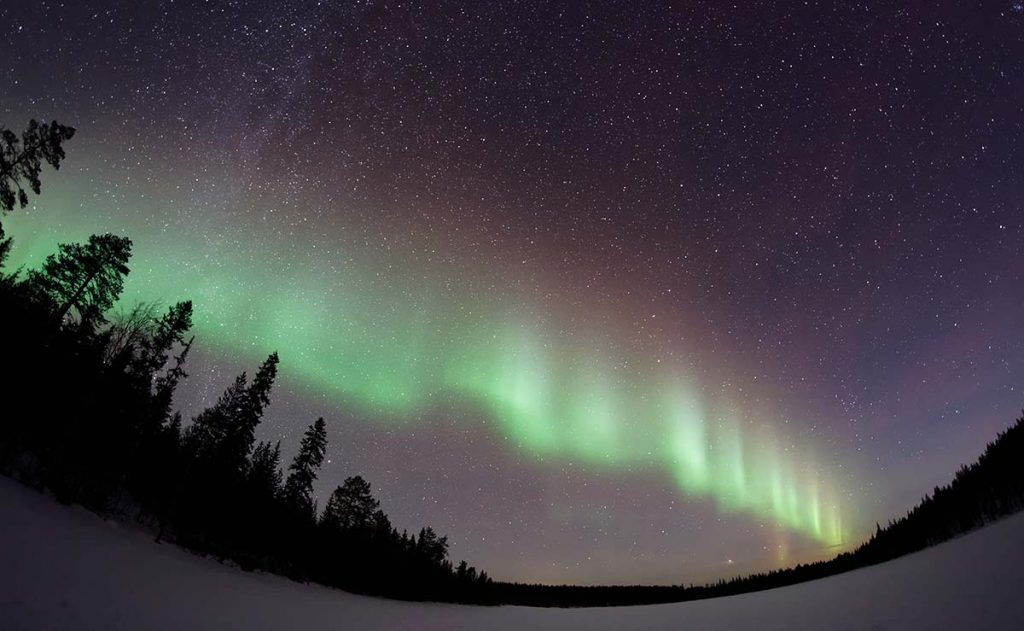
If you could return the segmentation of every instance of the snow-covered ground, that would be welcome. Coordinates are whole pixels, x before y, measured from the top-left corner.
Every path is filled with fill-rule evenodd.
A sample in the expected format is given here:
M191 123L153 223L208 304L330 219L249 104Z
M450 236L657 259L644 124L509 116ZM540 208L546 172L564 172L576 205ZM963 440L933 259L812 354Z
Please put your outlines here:
M926 630L1024 629L1024 514L1014 517L954 541L890 563L787 588L725 598L666 605L585 609L494 608L400 602L359 596L268 575L248 573L187 553L171 545L155 545L148 535L103 520L80 508L62 506L5 478L0 478L0 630L95 630L272 629L468 629L540 631L550 629L742 629Z

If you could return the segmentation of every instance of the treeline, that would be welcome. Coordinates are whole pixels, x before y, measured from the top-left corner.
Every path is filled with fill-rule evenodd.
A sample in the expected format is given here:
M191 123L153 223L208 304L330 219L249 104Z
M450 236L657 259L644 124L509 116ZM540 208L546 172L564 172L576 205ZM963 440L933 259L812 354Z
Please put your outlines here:
M853 551L840 554L833 559L784 569L734 578L703 586L560 586L513 583L496 583L489 587L492 601L504 604L543 606L597 606L665 603L724 596L775 588L824 577L883 562L932 546L1024 509L1024 416L990 443L976 462L959 470L950 484L938 487L902 518L891 521L885 526L877 525L873 536Z
M280 362L272 352L251 378L241 373L217 401L186 424L172 406L175 390L186 376L186 361L192 346L192 302L180 302L161 312L155 304L143 304L118 315L111 315L129 271L132 244L128 238L107 234L90 237L86 243L63 244L37 270L0 271L3 359L0 363L0 468L7 474L52 493L63 502L77 502L101 513L133 517L152 528L158 540L166 537L194 551L234 561L244 568L257 568L358 592L412 599L484 601L488 576L463 562L455 567L448 558L448 540L427 527L414 534L397 531L372 494L370 485L359 476L350 477L335 489L321 512L312 491L327 448L326 425L321 417L307 428L292 462L283 470L280 443L256 442L256 432L270 399ZM38 193L40 164L60 165L62 142L73 136L74 129L33 122L20 139L0 128L0 208L5 212L26 206L29 190ZM0 267L13 243L0 229Z
M256 442L254 437L277 375L278 355L271 354L250 379L240 374L214 404L185 425L170 405L191 347L192 303L180 302L159 315L153 305L141 305L109 322L106 315L120 291L131 251L127 239L106 235L92 237L87 244L64 245L38 269L23 275L0 275L0 307L6 318L5 361L0 363L0 383L5 383L5 413L0 421L0 466L34 485L52 490L62 501L76 501L108 513L124 503L140 511L139 520L151 523L159 540L167 534L189 549L233 560L246 568L257 568L355 591L394 597L474 603L549 606L593 606L661 603L731 595L803 582L882 562L933 545L1024 508L1024 417L997 437L974 464L960 468L951 484L939 487L901 519L891 521L855 550L825 561L698 586L552 586L494 582L463 562L454 568L447 557L447 540L428 527L413 535L396 531L361 476L350 477L335 489L319 513L312 490L328 444L323 418L309 426L290 465L283 471L280 443ZM61 396L52 396L59 383Z
M161 313L153 303L110 317L129 271L131 241L115 235L95 235L85 243L60 245L38 270L9 272L3 266L12 244L0 225L0 305L4 351L0 367L0 470L69 502L78 502L100 512L132 516L153 529L157 539L169 538L194 551L233 560L244 568L260 569L364 593L402 598L474 603L555 606L593 606L661 603L731 595L806 581L885 561L935 544L1024 508L1024 417L997 437L974 464L960 468L951 484L938 488L905 516L877 529L869 541L830 560L698 586L561 586L497 583L463 562L454 567L448 558L448 540L427 527L414 534L396 531L363 478L352 476L334 490L320 511L312 491L327 448L325 422L319 418L307 428L292 463L283 468L280 443L256 442L256 431L271 395L279 364L277 353L270 354L251 378L240 374L218 400L186 425L171 405L193 345L191 302L179 302ZM60 144L74 135L70 127L32 122L20 139L0 127L0 212L27 206L27 188L38 195L42 163L58 167L64 154Z
M7 473L53 493L63 502L78 502L100 512L134 512L157 531L157 538L169 537L192 550L233 560L245 568L258 568L360 592L415 599L478 600L476 586L488 583L488 577L463 563L454 568L448 557L448 541L427 526L414 535L396 531L361 476L350 477L335 489L321 512L312 491L328 444L323 418L308 426L293 461L282 471L281 443L256 442L256 431L271 395L280 360L273 352L250 378L241 373L214 404L185 425L171 405L176 387L186 377L185 364L191 347L192 303L180 302L161 313L150 303L107 320L129 270L130 240L102 234L83 244L64 244L37 270L0 276L0 313L4 314L4 357L0 370L4 393L0 430L0 466Z

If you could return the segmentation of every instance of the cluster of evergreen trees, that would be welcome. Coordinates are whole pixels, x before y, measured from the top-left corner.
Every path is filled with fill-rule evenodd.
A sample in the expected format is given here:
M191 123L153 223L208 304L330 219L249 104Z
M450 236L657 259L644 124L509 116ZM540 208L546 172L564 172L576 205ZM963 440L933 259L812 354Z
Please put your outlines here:
M125 513L130 509L157 532L157 541L169 534L184 547L234 560L245 568L260 568L353 591L413 599L553 606L623 605L690 600L771 588L817 578L892 559L942 541L1024 508L1024 417L997 437L975 464L960 469L951 483L938 489L902 518L877 529L873 537L855 550L826 561L699 586L557 586L497 583L462 562L455 568L448 559L447 540L428 527L414 535L398 534L361 476L350 477L335 489L320 513L312 489L326 452L327 438L323 418L308 427L286 475L282 468L280 443L256 442L256 431L270 398L280 359L273 352L250 379L240 374L214 405L185 425L171 405L191 347L192 303L180 301L161 314L153 304L140 305L109 320L129 269L132 242L116 235L94 235L86 243L62 245L38 270L6 272L2 268L12 244L0 225L0 307L4 360L0 364L4 409L0 419L0 469L68 501L76 501L99 511ZM64 155L61 145L75 133L70 127L32 122L21 138L0 127L0 213L28 205L27 189L39 194L41 164L58 167Z
M270 399L280 360L272 353L251 377L239 375L218 400L186 425L171 407L175 389L186 376L185 362L192 346L192 302L178 302L163 312L146 303L117 316L110 316L128 274L132 243L128 238L107 234L90 237L86 243L63 244L36 271L0 271L0 311L3 315L4 360L0 365L5 411L0 417L0 469L55 494L61 501L74 501L106 513L133 514L156 531L158 540L168 536L192 550L230 559L247 568L260 568L355 591L413 599L480 600L489 578L464 563L454 568L448 557L448 540L427 527L412 536L393 527L361 476L350 477L334 490L322 513L312 490L327 449L326 427L322 417L309 426L290 465L282 471L280 443L256 442L256 431ZM7 130L0 131L0 208L5 212L27 205L27 188L38 194L41 162L60 166L62 142L73 136L74 129L33 122L20 140ZM0 266L13 243L0 229Z
M998 434L975 463L961 468L951 483L936 489L903 517L883 527L878 525L873 536L853 551L842 553L829 560L731 579L704 586L585 586L494 583L489 596L493 601L508 604L547 606L591 606L647 604L682 601L724 596L779 587L824 577L890 560L942 542L1024 509L1024 417L1020 417L1009 429Z

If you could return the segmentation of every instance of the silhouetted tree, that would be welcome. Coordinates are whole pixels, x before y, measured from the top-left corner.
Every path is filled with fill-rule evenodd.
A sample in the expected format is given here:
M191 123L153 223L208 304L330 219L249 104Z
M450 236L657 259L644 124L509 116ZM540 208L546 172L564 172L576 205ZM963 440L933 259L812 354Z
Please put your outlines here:
M0 211L5 212L13 210L16 206L25 207L28 203L28 195L25 186L38 196L41 189L40 174L43 162L49 163L54 169L58 169L65 155L62 145L64 141L71 139L75 132L74 128L62 125L54 121L48 124L39 122L33 119L23 133L20 140L14 132L0 126Z
M273 444L262 440L253 451L248 472L248 478L252 486L257 493L268 499L276 498L281 491L282 475L280 468L280 442Z
M135 510L138 522L152 525L159 541L167 532L178 543L201 552L231 558L245 568L258 567L360 591L406 598L442 598L483 602L482 592L471 590L473 569L467 566L460 581L447 558L447 540L425 527L417 537L399 536L362 477L350 477L333 494L320 525L316 518L313 485L326 450L325 423L319 418L305 434L284 485L280 463L281 443L255 443L256 429L269 402L278 367L278 354L271 354L249 381L243 372L212 406L202 412L183 430L181 414L171 410L176 387L186 376L184 365L194 340L186 337L192 321L192 303L180 301L160 316L154 303L139 305L106 321L129 272L130 240L112 235L98 235L83 244L64 245L20 282L15 275L0 276L0 309L6 335L0 381L4 386L4 413L0 413L0 468L53 492L59 499L122 515ZM59 143L71 134L59 126L33 126L22 140L1 133L5 160L0 181L10 191L4 211L26 203L26 189L37 190L40 160L60 163ZM11 243L0 228L0 265ZM73 315L79 326L66 326Z
M421 529L416 542L416 548L418 552L431 562L435 564L441 564L447 556L448 549L447 536L439 537L430 526Z
M183 301L171 306L165 315L153 322L139 344L139 351L133 363L132 370L144 380L151 381L156 373L166 365L170 354L177 345L183 345L185 336L191 328L193 309L191 301Z
M155 378L153 388L153 413L160 423L170 422L171 416L171 406L176 389L180 381L188 376L183 368L194 340L194 336L187 341L182 342L181 350L175 355L172 366L163 374ZM180 413L175 413L177 427L175 432L176 440L181 439L181 422Z
M157 306L155 302L138 302L129 310L116 313L109 328L106 332L104 359L107 365L119 363L123 366L129 362L151 330L156 316Z
M269 404L269 396L276 376L278 353L272 353L261 365L251 385L247 385L246 373L242 373L213 406L198 415L187 433L187 444L197 455L208 460L226 473L238 476L244 474L255 439L255 430L261 420L264 407Z
M41 270L29 272L28 283L56 305L55 319L60 323L72 307L76 308L82 323L104 323L104 313L112 307L122 291L125 276L130 272L127 263L131 255L131 241L124 237L107 234L91 236L86 244L59 244L59 254L48 256Z
M360 591L403 598L543 605L600 605L666 602L725 595L791 584L891 559L971 530L1024 507L1024 418L997 436L973 465L961 467L948 485L937 487L904 516L890 521L859 548L826 561L726 580L704 586L553 586L495 583L464 561L453 567L448 557L448 540L427 526L415 536L398 533L361 476L350 477L332 493L317 523L313 487L326 450L325 422L320 417L306 432L283 485L279 443L255 442L255 431L269 402L278 367L278 354L272 353L248 382L245 372L183 432L180 414L170 409L193 340L185 340L193 316L190 302L174 304L161 318L149 305L133 309L105 328L103 317L120 294L131 246L129 240L103 234L82 245L65 246L22 283L0 278L0 305L6 337L0 375L4 396L0 418L0 468L53 491L62 500L80 502L97 510L139 505L139 519L155 519L162 538L166 526L180 544L237 561L242 567L258 567ZM65 326L64 319L73 307L84 326ZM5 241L0 227L0 262Z
M284 492L286 501L292 508L315 518L315 512L312 486L325 455L327 441L324 419L319 417L306 431L301 441L299 450L289 468L289 474L285 484Z
M11 237L7 237L3 228L0 224L0 270L4 267L6 261L9 256L13 241ZM4 275L0 272L0 280L4 280Z
M183 433L182 428L183 423L181 413L179 412L175 412L168 421L166 427L168 435L172 437L175 442L180 442Z
M270 395L276 376L279 361L278 354L274 351L259 367L251 385L247 389L243 398L241 408L237 410L237 415L229 426L224 439L222 458L222 464L233 470L244 471L246 460L254 445L256 428L260 422L265 408L270 403Z
M377 509L371 516L369 523L369 531L371 536L378 541L385 541L393 539L395 534L391 522L387 515L383 510Z
M191 454L200 459L213 459L226 437L235 418L244 406L247 393L247 376L243 371L219 398L213 406L202 411L185 431L185 444Z
M25 185L36 194L40 194L41 184L39 177L43 161L47 162L57 170L65 155L61 144L74 136L75 129L54 122L47 124L31 120L21 139L8 129L0 126L0 217L18 206L24 208L29 201ZM6 235L0 222L0 269L4 266L12 245L12 239ZM8 283L10 279L0 274L0 282Z
M359 475L345 479L343 484L335 489L330 497L321 519L321 523L326 529L338 531L368 530L374 513L379 507L379 503L372 495L370 484Z

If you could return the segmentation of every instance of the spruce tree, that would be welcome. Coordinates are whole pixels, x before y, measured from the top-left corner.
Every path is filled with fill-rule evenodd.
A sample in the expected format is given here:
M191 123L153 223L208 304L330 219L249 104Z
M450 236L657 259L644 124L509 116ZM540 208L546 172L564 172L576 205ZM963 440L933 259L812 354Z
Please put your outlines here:
M228 387L213 406L202 411L185 431L185 446L192 455L201 459L212 459L226 438L230 426L234 417L242 407L247 395L247 375L243 372L237 377L232 385Z
M383 541L391 539L395 534L390 520L385 512L380 509L378 509L373 512L369 521L369 525L370 531L373 537L378 540Z
M81 323L100 324L106 321L102 315L112 307L123 289L124 277L130 272L127 263L131 255L131 242L128 238L107 234L91 236L86 244L60 244L58 254L48 256L41 270L29 272L28 285L50 300L55 306L55 319L61 323L73 306L78 313Z
M43 162L49 163L54 169L58 169L65 155L62 145L64 141L71 139L75 132L74 128L62 125L54 121L49 124L31 120L28 127L22 134L20 139L10 130L0 127L0 212L9 212L17 206L23 208L29 203L26 188L38 195L41 189L40 174Z
M180 352L174 356L174 363L165 373L155 378L153 385L153 414L160 423L165 423L171 415L171 406L178 383L188 376L183 368L194 341L194 336L184 343ZM180 435L180 414L176 413L178 417Z
M327 444L325 424L323 418L318 418L306 431L301 441L299 450L289 468L289 475L286 481L284 490L286 502L293 508L310 516L314 516L313 484L324 458Z
M360 476L346 478L343 484L335 489L330 497L321 520L322 526L329 530L344 531L365 530L370 527L372 517L379 507L379 502L372 496L370 484Z
M448 545L446 536L439 537L430 526L421 529L416 544L416 548L418 552L431 562L439 565L444 562L448 551Z
M227 417L222 441L217 450L221 466L236 474L243 474L255 441L255 431L262 418L263 411L269 403L271 390L276 376L278 357L276 352L270 355L259 368L252 382L239 399Z
M261 441L255 448L250 459L250 465L248 469L248 478L255 493L264 499L275 499L281 491L282 475L280 468L280 441L272 445L266 441Z
M248 391L248 399L245 413L255 419L254 427L262 416L263 411L270 401L270 394L276 377L279 358L277 352L272 352L259 368Z
M5 232L1 224L0 227L0 268L3 268L8 257L12 246L12 238L6 236ZM3 274L0 274L0 281L5 278Z
M278 353L272 353L259 368L251 384L247 385L246 373L242 373L220 398L214 406L205 410L196 417L187 434L187 446L193 453L214 463L228 475L239 476L245 473L255 440L255 430L261 420L265 406L269 404L269 396L275 379L278 360Z
M171 306L165 315L154 323L150 334L142 339L138 356L134 363L133 369L136 374L148 382L153 380L155 374L167 363L169 355L175 346L184 344L184 337L191 327L193 310L191 301L183 301Z

